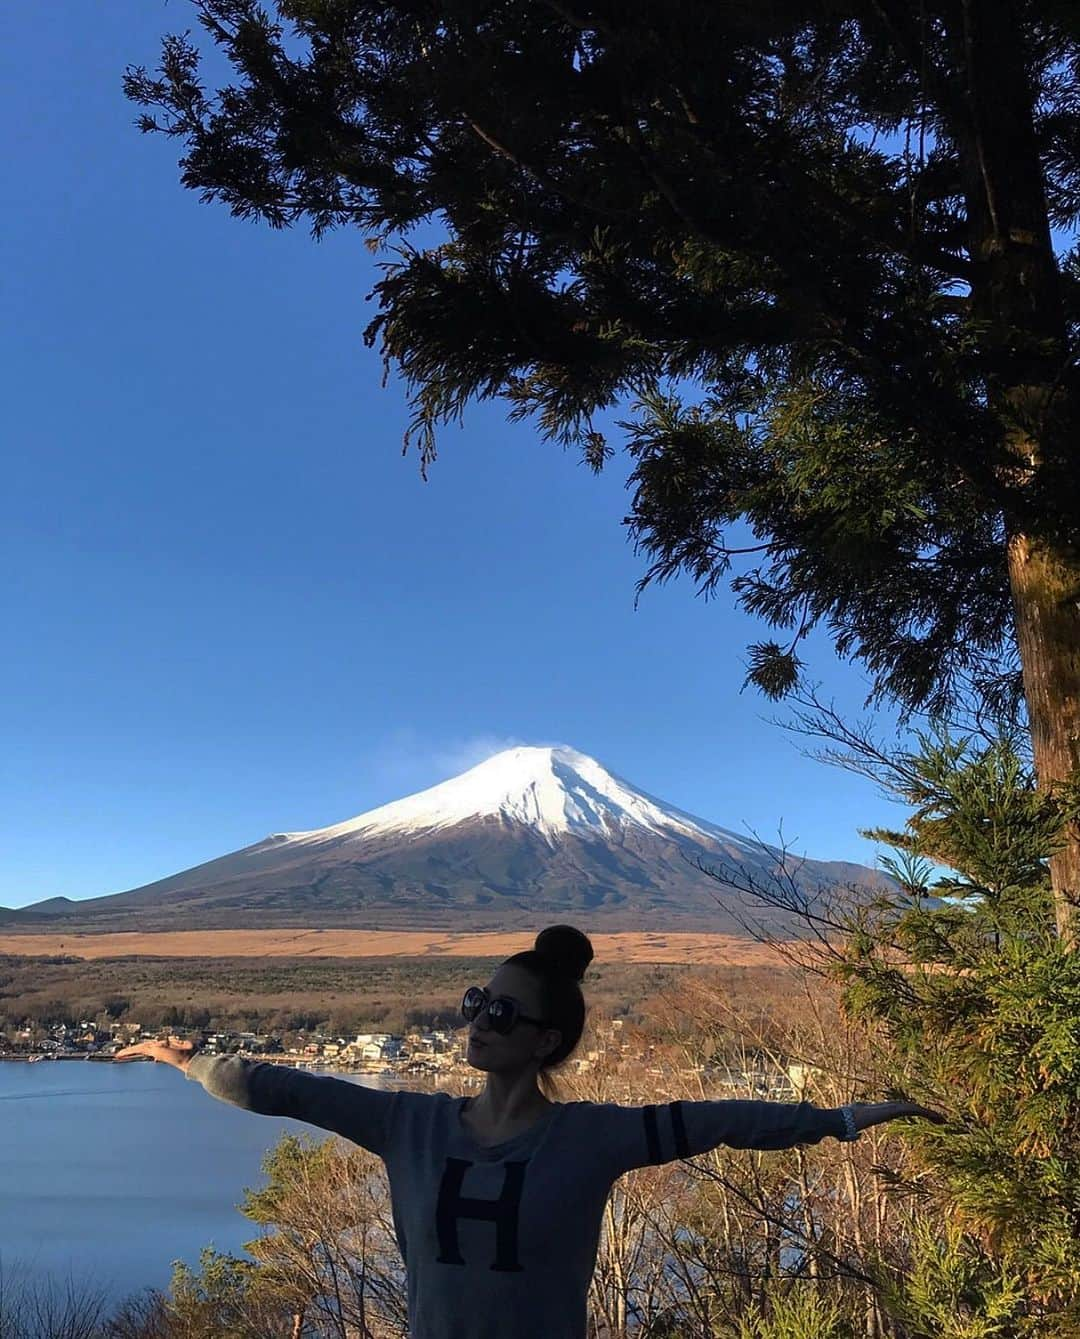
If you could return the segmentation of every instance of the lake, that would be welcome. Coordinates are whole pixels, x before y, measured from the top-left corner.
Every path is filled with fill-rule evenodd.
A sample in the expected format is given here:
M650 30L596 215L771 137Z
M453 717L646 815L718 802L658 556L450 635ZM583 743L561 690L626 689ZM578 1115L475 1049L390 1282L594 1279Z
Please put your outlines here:
M90 1286L116 1300L147 1286L166 1287L175 1258L196 1266L203 1245L242 1256L241 1243L258 1235L258 1228L237 1210L245 1188L263 1183L259 1163L284 1130L326 1138L326 1132L289 1119L256 1115L213 1099L180 1072L160 1064L48 1061L0 1063L0 1266L5 1274L50 1275ZM363 1082L382 1087L379 1076L364 1076Z

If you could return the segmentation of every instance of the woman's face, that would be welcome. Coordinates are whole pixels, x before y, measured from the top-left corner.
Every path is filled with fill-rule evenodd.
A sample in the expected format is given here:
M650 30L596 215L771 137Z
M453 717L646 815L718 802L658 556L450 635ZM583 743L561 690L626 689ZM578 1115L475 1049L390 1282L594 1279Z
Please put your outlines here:
M558 1029L519 1020L508 1034L502 1035L491 1029L486 1008L467 1025L469 1039L466 1055L469 1064L478 1069L493 1072L515 1072L540 1061L558 1046L562 1036ZM544 1018L541 983L519 966L505 965L500 967L486 984L489 999L501 996L515 1000L520 1013L532 1018Z

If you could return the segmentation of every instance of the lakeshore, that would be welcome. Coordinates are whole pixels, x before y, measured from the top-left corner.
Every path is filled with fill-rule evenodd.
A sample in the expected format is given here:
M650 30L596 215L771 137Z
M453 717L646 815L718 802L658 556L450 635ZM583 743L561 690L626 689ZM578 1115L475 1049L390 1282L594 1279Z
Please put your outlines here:
M243 1058L265 1063L272 1063L313 1073L383 1082L419 1078L436 1086L452 1076L455 1082L470 1086L483 1083L483 1076L463 1066L447 1067L440 1069L427 1066L408 1066L397 1068L390 1066L364 1067L318 1063L290 1057L270 1056L264 1054L236 1052ZM79 1053L58 1055L38 1052L30 1054L0 1054L0 1063L24 1064L49 1063L90 1063L95 1065L114 1064L120 1067L158 1063L148 1058L135 1058L118 1062L112 1054Z

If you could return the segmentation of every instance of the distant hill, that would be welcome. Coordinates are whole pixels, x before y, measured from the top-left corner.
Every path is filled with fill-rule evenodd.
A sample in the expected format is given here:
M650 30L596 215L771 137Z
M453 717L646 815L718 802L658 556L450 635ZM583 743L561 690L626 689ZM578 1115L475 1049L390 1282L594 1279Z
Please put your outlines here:
M806 933L804 925L710 878L694 866L744 870L767 889L781 853L673 807L606 771L598 762L570 748L522 748L508 749L450 781L341 823L309 832L283 833L140 888L79 902L58 896L26 908L0 912L0 925L12 930L144 930L298 927L397 929L506 930L565 920L600 930L669 930L745 934L737 915L789 937ZM870 893L894 886L885 874L854 863L788 857L805 896L836 884L858 884Z

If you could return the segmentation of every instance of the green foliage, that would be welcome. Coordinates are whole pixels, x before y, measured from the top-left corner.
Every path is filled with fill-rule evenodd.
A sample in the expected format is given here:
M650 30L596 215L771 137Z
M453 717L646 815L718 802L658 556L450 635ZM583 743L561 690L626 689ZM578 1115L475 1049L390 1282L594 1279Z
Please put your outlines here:
M252 1301L255 1265L221 1253L208 1246L201 1251L198 1272L194 1271L181 1261L174 1262L167 1313L174 1331L188 1339L256 1339L257 1331L253 1328Z
M905 757L911 778L906 799L919 806L902 834L876 830L863 835L890 841L908 860L891 864L905 891L856 913L854 930L835 969L846 1008L855 1019L883 1026L892 1046L890 1061L895 1088L952 1115L947 1126L916 1122L906 1134L921 1167L919 1184L891 1181L892 1192L932 1197L934 1212L913 1233L910 1265L903 1280L881 1274L889 1311L915 1335L942 1339L1021 1339L1078 1333L1080 1326L1080 958L1058 939L1045 863L1080 812L1074 780L1042 793L1004 735L979 750L939 729L936 740L920 735L921 753ZM955 870L929 885L925 857ZM940 905L925 900L930 893L949 899Z
M882 1274L882 1300L890 1319L904 1324L912 1335L936 1339L999 1339L1019 1333L1014 1323L1025 1307L1025 1280L985 1252L954 1223L915 1219L912 1225L912 1261L909 1273L899 1281ZM1031 1332L1048 1335L1052 1331L1039 1328Z
M285 1133L264 1155L261 1166L267 1184L258 1189L245 1191L241 1212L253 1222L262 1226L273 1226L282 1223L285 1205L299 1181L315 1183L337 1174L341 1166L341 1155L333 1140Z
M379 1158L336 1140L315 1141L285 1134L263 1160L266 1185L246 1192L242 1213L264 1229L261 1235L244 1246L258 1263L261 1294L293 1315L303 1315L313 1334L367 1333L370 1325L379 1333L398 1332L406 1311L406 1282L398 1245L384 1216L385 1172Z
M828 1299L813 1283L795 1287L785 1294L779 1293L769 1301L766 1315L756 1303L751 1302L746 1315L738 1320L737 1339L858 1339L857 1333L837 1302Z
M1038 535L1074 563L1080 536L1080 286L1076 257L1054 257L1049 224L1075 230L1080 212L1080 39L1072 7L1050 0L968 6L929 0L925 4L677 3L474 4L360 0L195 0L196 14L235 78L216 93L203 84L200 48L189 35L166 38L158 69L130 68L124 84L145 129L180 139L182 183L233 212L274 226L355 227L384 262L366 338L409 384L422 470L434 459L436 429L491 397L600 469L612 453L600 417L632 402L634 419L619 424L632 460L630 534L652 562L642 584L688 572L708 594L742 554L763 555L730 582L742 605L792 637L753 645L748 680L775 698L799 681L798 642L824 622L840 654L865 662L877 696L943 713L966 681L999 712L1020 712L1021 696L1004 534ZM733 549L726 533L738 521L760 542Z

